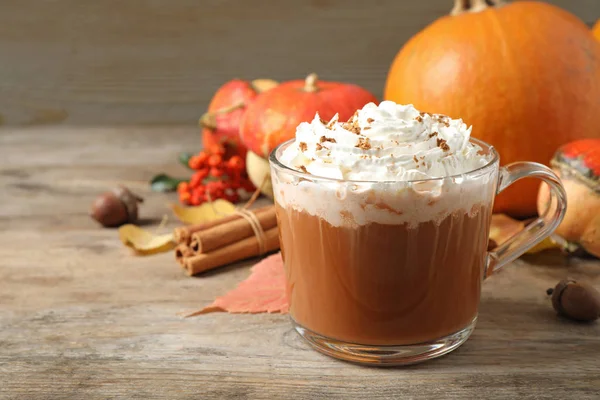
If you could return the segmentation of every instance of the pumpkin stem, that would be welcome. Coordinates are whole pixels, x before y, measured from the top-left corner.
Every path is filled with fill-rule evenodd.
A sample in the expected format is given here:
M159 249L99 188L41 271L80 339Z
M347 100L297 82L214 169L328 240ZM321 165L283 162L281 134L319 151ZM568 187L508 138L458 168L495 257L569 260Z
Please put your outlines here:
M244 101L240 101L230 106L219 109L213 112L207 112L201 116L199 120L199 124L201 127L213 130L217 128L216 116L222 114L226 114L240 108L244 107L245 105Z
M315 92L319 89L317 87L318 75L315 73L311 73L306 77L305 82L304 91L309 92Z
M504 0L455 0L453 9L451 10L450 15L458 15L469 12L479 12L491 7L498 7L504 5Z

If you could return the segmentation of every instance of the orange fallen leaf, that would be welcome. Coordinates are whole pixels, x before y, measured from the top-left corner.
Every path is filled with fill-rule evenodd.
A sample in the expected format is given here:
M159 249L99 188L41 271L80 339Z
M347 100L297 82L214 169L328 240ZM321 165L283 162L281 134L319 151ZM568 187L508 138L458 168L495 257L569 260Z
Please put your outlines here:
M236 210L235 204L223 199L218 199L212 202L205 203L199 206L187 207L176 204L171 204L170 207L180 221L187 224L198 224L208 222L214 220L233 214Z
M287 313L289 309L289 305L286 292L286 282L281 253L277 253L264 259L252 267L250 276L235 288L223 296L217 297L213 303L202 309L185 316L189 317L214 312L245 313Z
M175 243L173 239L173 233L171 233L160 235L155 235L132 224L125 224L118 229L119 237L123 244L133 249L138 255L148 255L168 251L175 247Z

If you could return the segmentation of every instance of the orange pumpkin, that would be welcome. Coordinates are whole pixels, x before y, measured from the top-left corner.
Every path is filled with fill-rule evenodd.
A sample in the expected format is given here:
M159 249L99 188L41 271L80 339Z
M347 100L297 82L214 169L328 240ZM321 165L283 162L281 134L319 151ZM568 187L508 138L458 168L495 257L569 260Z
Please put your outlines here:
M242 141L247 148L261 157L266 158L273 148L285 141L294 137L296 128L301 122L312 121L317 111L322 119L331 119L337 112L341 120L346 120L366 104L378 101L370 92L356 85L336 82L319 81L316 74L311 74L304 80L295 80L283 83L261 95L249 105L242 119L240 131Z
M600 18L595 24L592 30L593 33L595 37L599 40L600 40Z
M396 57L389 72L384 97L399 103L410 103L425 111L445 114L462 119L473 127L473 135L493 145L498 149L504 164L519 160L525 160L548 163L557 147L574 139L598 137L600 133L600 44L595 40L588 27L574 16L555 6L539 2L521 1L503 5L497 0L474 0L470 9L465 1L457 0L450 16L442 17L416 35L404 46ZM512 186L497 198L495 211L507 213L513 216L528 216L536 213L536 196L540 181L526 180Z
M277 85L277 82L265 79L260 79L250 82L239 79L233 79L220 87L213 97L209 105L208 111L200 118L199 123L202 129L202 137L203 147L208 149L215 145L221 145L225 147L228 152L238 154L244 157L246 153L246 148L241 144L239 136L239 128L241 119L248 104L256 98L260 92L265 91Z
M595 139L583 139L568 143L557 150L551 162L552 168L561 179L566 192L568 208L564 218L555 233L570 243L576 243L591 254L600 257L600 138ZM540 213L545 211L547 207L554 205L550 202L549 191L547 185L541 185L538 200L538 209Z

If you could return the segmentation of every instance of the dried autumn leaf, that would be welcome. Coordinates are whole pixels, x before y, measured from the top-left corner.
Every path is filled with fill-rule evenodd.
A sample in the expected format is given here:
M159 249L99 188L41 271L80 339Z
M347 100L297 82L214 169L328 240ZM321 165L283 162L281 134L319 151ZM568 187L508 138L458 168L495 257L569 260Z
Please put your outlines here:
M123 244L135 250L136 253L142 255L148 255L168 251L174 248L175 244L172 233L160 235L155 235L132 224L128 224L120 227L119 230L119 237Z
M214 312L245 313L287 313L289 309L289 305L286 290L286 282L281 253L277 253L266 258L252 267L250 276L244 281L240 283L237 287L221 297L216 298L212 304L187 316L189 317Z
M233 214L236 210L235 204L223 199L218 199L212 202L193 207L186 207L175 204L171 204L171 209L180 221L187 224L198 224L207 222L221 218Z

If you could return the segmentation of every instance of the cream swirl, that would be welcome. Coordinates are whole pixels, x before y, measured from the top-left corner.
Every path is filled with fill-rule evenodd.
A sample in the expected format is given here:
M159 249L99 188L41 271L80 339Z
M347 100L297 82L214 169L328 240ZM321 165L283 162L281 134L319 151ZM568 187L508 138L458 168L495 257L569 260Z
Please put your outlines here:
M411 105L400 105L390 101L383 101L378 106L372 102L366 105L347 122L339 122L337 115L329 122L321 120L317 114L311 123L302 123L297 127L295 143L285 149L281 157L282 163L317 176L339 179L362 181L403 181L443 177L465 173L486 165L490 160L480 152L481 148L469 141L471 129L459 119L453 119L442 115L421 113Z

